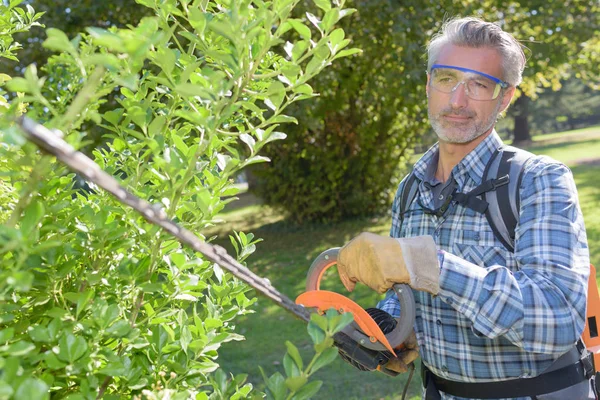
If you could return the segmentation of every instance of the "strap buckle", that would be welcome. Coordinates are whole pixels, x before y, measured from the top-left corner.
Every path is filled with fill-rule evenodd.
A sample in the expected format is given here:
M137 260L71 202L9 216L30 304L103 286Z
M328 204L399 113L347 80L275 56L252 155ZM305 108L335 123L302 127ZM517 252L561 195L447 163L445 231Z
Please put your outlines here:
M588 379L595 375L595 370L593 358L593 354L591 352L587 351L585 352L588 353L584 355L580 360L582 364L584 371L584 376Z
M495 179L491 181L493 186L493 189L500 187L509 183L510 178L508 174L507 174L503 176Z

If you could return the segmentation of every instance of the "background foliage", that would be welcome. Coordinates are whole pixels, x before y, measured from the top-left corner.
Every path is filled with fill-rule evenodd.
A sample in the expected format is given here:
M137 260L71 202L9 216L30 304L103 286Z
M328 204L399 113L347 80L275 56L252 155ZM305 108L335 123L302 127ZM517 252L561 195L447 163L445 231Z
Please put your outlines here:
M291 218L299 222L310 220L327 221L386 212L397 185L404 174L406 158L412 154L411 149L429 133L425 94L426 68L425 45L447 17L473 15L492 21L498 21L504 29L514 34L527 48L528 61L521 96L511 112L516 139L528 139L529 100L544 88L559 89L561 80L576 72L582 78L598 77L598 69L588 63L580 62L593 49L600 31L600 15L598 3L593 1L570 1L550 6L536 0L507 2L487 1L355 1L357 13L343 28L364 53L342 61L317 79L314 89L321 94L319 100L303 107L295 107L291 113L302 122L288 130L289 140L278 144L266 152L273 162L253 169L257 180L251 182L251 189L268 204L280 208Z

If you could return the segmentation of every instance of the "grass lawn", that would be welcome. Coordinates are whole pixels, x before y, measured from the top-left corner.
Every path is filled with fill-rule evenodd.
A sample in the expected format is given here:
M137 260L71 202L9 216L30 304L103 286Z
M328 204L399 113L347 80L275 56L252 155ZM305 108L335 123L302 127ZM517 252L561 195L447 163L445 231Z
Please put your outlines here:
M281 215L266 206L250 205L222 214L227 223L214 231L224 237L233 229L252 233L265 240L257 245L257 252L247 260L250 269L262 276L268 277L279 290L293 299L304 290L306 272L312 261L320 252L331 247L340 246L364 230L386 235L390 226L389 218L353 220L335 224L296 227L286 224ZM262 367L268 375L278 370L283 373L282 359L285 352L285 341L289 340L298 346L303 353L305 360L312 354L311 343L304 323L295 319L266 299L260 296L253 313L237 320L237 331L247 337L245 341L228 343L221 348L219 362L225 371L233 373L248 372L250 381L258 387L264 387L258 368ZM543 142L535 142L529 150L538 154L546 154L566 163L572 168L576 181L587 229L593 264L600 266L600 186L597 178L600 174L600 163L576 164L576 160L600 157L600 126L570 135L566 133L553 135L550 142L546 141L549 135L542 136ZM319 371L315 378L325 381L316 399L399 399L406 380L406 375L391 378L378 373L359 372L338 358L333 364ZM349 296L365 307L375 304L379 296L362 286ZM324 279L324 289L346 293L334 271ZM420 378L416 372L412 382L408 397L412 399L420 398ZM233 251L226 239L218 243Z

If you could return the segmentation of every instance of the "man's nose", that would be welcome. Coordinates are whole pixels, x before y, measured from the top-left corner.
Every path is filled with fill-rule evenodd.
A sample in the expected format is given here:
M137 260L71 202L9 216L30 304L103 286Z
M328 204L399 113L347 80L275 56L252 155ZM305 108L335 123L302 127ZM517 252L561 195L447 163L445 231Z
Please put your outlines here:
M466 83L463 81L457 84L451 93L450 102L451 106L455 109L465 108L467 106L468 100Z

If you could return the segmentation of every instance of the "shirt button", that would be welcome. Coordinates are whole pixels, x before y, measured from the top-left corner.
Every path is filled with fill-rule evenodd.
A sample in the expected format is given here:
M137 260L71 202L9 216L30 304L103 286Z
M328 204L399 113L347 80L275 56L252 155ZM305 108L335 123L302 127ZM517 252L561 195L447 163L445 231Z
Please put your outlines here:
M474 240L479 240L480 238L480 237L479 233L475 233L474 236Z
M436 324L441 326L442 324L441 320L439 319L437 319L436 322Z
M447 366L443 365L442 368L442 372L446 374L448 373L448 369Z
M452 298L448 298L446 301L448 305L449 303L449 305L453 304L453 302Z
M520 378L529 378L530 376L530 375L529 371L524 371L520 376Z
M444 195L442 194L440 194L438 198L440 199L438 200L443 200L444 199Z

